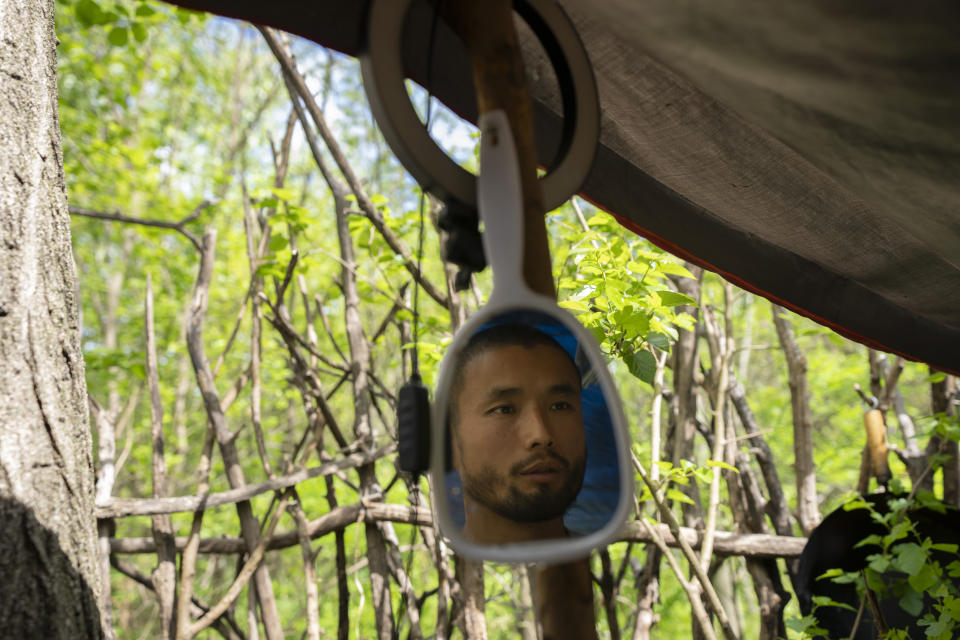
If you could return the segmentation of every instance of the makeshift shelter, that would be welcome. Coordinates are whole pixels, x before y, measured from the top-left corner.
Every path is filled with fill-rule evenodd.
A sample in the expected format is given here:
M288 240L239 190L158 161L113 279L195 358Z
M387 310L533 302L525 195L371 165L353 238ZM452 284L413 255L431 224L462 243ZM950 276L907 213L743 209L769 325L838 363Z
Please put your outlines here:
M862 343L960 373L960 37L960 6L956 3L875 1L770 3L754 0L702 2L665 0L560 0L578 29L594 66L602 108L601 143L582 195L619 218L624 227L683 257ZM274 26L352 55L363 51L367 3L336 1L177 0L176 4ZM468 120L475 116L472 81L464 49L442 22L436 39L431 91ZM556 87L534 42L524 43L535 102L537 143L543 165L550 165L562 123ZM426 78L426 50L431 14L425 2L413 10L406 26L404 63L414 79Z

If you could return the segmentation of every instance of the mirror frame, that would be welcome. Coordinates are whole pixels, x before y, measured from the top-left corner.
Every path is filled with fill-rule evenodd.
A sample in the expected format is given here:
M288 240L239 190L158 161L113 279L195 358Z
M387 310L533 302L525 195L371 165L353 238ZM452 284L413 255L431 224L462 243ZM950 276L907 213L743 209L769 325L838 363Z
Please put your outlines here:
M527 285L522 273L523 241L522 225L523 215L519 173L513 139L506 116L501 110L481 115L481 169L478 179L479 214L484 226L483 243L494 277L494 287L489 301L461 327L448 347L441 363L436 394L431 409L431 472L434 515L442 533L457 552L471 559L518 563L559 563L587 556L592 550L613 540L626 521L633 505L634 486L626 423L621 402L605 359L594 336L571 314L557 305L553 298L533 292ZM523 310L536 311L555 319L573 334L583 352L592 363L604 365L594 367L609 412L616 445L620 493L614 515L601 529L581 537L497 545L479 544L463 538L454 521L445 489L447 466L446 453L448 440L447 417L450 392L455 363L474 333L502 314Z

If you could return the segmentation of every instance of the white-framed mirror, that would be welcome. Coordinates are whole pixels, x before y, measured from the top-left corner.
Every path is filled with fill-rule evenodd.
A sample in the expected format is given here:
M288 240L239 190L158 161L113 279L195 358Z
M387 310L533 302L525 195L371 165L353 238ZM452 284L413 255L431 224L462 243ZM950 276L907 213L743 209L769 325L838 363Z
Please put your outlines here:
M594 336L551 298L529 290L521 273L523 242L519 174L510 128L502 111L481 116L481 170L478 182L479 213L484 226L484 247L495 278L491 299L459 329L442 361L432 410L431 465L435 512L443 533L458 552L474 559L514 562L561 562L583 556L614 538L632 508L633 484L626 425L619 397Z

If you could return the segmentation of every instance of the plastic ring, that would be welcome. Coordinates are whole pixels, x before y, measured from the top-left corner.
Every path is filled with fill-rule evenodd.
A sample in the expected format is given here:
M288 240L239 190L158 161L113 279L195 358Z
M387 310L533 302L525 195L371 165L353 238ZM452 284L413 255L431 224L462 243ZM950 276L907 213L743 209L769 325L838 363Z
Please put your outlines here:
M372 0L369 12L367 50L360 58L363 82L372 110L386 141L401 162L423 188L443 200L455 199L476 209L476 177L455 163L430 137L411 104L405 87L402 63L402 37L404 25L412 0ZM557 161L541 179L545 210L549 211L558 207L579 189L592 164L599 135L599 104L592 68L584 48L570 19L554 0L514 0L515 9L527 23L548 54L559 82L564 116L564 123Z

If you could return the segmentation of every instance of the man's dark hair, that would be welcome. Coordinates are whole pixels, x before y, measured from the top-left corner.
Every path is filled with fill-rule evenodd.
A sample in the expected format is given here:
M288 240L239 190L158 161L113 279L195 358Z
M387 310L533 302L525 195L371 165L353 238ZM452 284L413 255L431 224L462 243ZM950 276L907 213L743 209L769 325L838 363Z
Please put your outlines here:
M491 326L476 332L461 351L454 370L449 395L449 424L453 425L456 421L455 408L464 385L464 372L469 362L481 354L492 349L509 346L522 346L526 348L532 348L536 346L547 346L560 350L569 361L571 366L577 374L578 382L580 378L580 372L573 358L563 346L548 334L530 325L518 323L506 323Z

